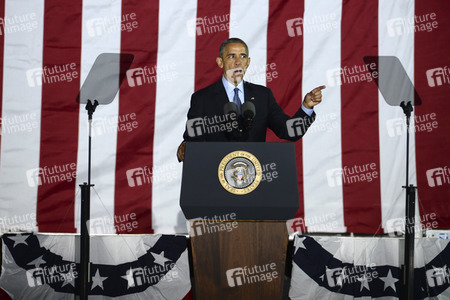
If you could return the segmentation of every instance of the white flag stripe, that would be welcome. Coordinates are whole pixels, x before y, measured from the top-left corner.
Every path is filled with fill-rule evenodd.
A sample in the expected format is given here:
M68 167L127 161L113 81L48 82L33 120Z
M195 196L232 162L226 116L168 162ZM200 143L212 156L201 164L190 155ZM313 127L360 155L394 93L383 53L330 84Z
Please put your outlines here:
M146 254L147 250L156 244L160 236L156 235L123 235L119 236L111 235L95 235L91 237L92 244L101 245L101 247L91 247L90 259L97 264L108 265L120 265L128 262L137 260L140 257ZM55 254L63 255L54 250L53 250ZM142 242L145 238L145 244ZM46 237L43 235L39 237ZM66 260L72 259L70 258Z
M6 22L5 28L1 28L4 34L3 95L2 114L0 187L1 195L0 208L1 212L0 217L11 219L17 217L21 217L36 213L36 196L40 178L38 170L39 166L41 116L41 101L42 89L41 84L43 40L43 20L44 0L30 2L26 1L8 1L5 5L5 18L13 19L17 17L21 21L18 29L18 24ZM24 28L30 26L32 30L20 30L20 25ZM24 224L11 224L12 229L16 225ZM31 129L22 130L27 127ZM27 225L34 227L31 223ZM34 28L31 23L35 24Z
M232 0L230 10L230 37L238 37L244 40L247 44L249 48L249 55L251 59L250 65L245 75L245 79L255 84L266 85L266 65L272 63L267 61L267 36L268 14L269 5L267 0L257 1L250 1L246 2L237 0Z
M317 119L308 130L307 134L303 138L303 159L304 201L306 225L313 231L315 226L319 231L345 231L343 201L342 182L336 170L342 168L341 127L341 99L340 86L334 76L330 77L332 84L328 84L328 75L341 67L341 30L340 23L342 12L342 1L325 1L321 2L306 0L305 5L303 36L304 40L303 75L303 85L302 90L304 94L321 85L327 86L323 93L324 103L315 108ZM319 30L328 26L333 28L329 31ZM317 199L321 199L321 205L317 205ZM320 22L316 20L325 20Z
M159 6L158 65L164 69L169 68L175 75L165 74L160 75L168 76L170 80L162 79L157 81L155 117L154 151L153 155L154 167L161 170L154 173L154 177L152 189L152 225L155 232L160 233L187 232L186 222L179 205L182 163L179 163L176 157L176 152L179 145L183 140L182 136L185 129L186 117L190 102L190 96L194 91L195 73L195 20L197 16L197 1L188 1L178 0L174 2L161 1ZM190 28L191 23L194 27Z
M382 223L384 228L386 228L386 221L397 218L401 218L405 216L405 190L401 187L405 185L406 137L406 133L403 132L405 123L404 118L404 114L401 108L388 105L380 92L379 95L379 125L380 147L380 174L381 190L382 212ZM402 64L405 68L411 80L414 80L414 34L405 32L405 25L399 27L395 20L400 18L403 20L414 20L414 1L410 0L396 1L380 0L379 5L379 56L397 56ZM415 143L413 132L410 136L410 183L416 184L415 159ZM414 129L414 121L411 117L411 129ZM418 213L417 207L415 212Z
M91 181L94 185L95 192L91 189L91 218L114 218L114 210L115 165L116 161L117 128L118 108L119 100L117 95L113 102L107 105L100 105L93 114L92 147L92 171ZM83 84L98 55L102 53L120 53L121 32L119 28L121 17L121 1L112 2L108 0L96 1L83 1L81 74L81 85ZM80 107L78 151L77 167L78 173L76 186L77 190L80 184L87 181L88 133L88 122L87 112L82 103ZM76 227L79 229L80 193L78 193L75 200ZM104 222L106 232L114 232L114 222Z
M351 262L356 265L367 265L369 262L378 265L391 265L396 266L400 265L401 253L400 238L392 238L387 239L369 238L360 237L356 238L322 237L314 237L315 240L331 253L333 253L336 259L347 262ZM388 255L378 255L379 253L383 253L385 252L390 254Z

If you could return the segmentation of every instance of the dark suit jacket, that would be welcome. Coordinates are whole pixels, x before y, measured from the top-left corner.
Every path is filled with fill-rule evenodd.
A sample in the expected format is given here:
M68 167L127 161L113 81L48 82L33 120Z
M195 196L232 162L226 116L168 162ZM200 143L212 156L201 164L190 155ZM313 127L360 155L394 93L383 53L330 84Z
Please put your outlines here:
M277 103L270 89L263 86L250 83L244 81L244 86L245 102L250 101L255 105L256 114L253 120L252 127L243 141L250 142L264 142L266 138L266 131L269 127L279 138L293 141L297 141L302 137L315 118L315 113L310 117L300 108L292 118L285 114L281 108ZM199 118L213 120L215 116L224 116L224 105L229 102L222 80L219 81L209 86L194 93L191 98L191 105L188 114L188 120ZM189 131L187 127L183 136L185 141L233 141L230 132L222 130L208 133L207 130L198 131L193 135L194 128ZM204 126L210 126L209 121L203 121ZM187 126L193 126L188 121Z

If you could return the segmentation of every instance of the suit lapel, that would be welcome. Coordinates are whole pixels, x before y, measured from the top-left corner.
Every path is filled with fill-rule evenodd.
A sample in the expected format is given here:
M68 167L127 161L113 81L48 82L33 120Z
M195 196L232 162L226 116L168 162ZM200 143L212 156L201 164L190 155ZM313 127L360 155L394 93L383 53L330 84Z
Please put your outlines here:
M226 93L226 91L224 87L221 79L217 82L216 82L214 90L216 95L215 99L217 99L218 103L222 108L228 101L229 103L228 97Z
M244 94L245 99L244 100L245 102L250 101L254 103L255 104L254 100L255 100L254 90L252 86L248 82L244 81Z

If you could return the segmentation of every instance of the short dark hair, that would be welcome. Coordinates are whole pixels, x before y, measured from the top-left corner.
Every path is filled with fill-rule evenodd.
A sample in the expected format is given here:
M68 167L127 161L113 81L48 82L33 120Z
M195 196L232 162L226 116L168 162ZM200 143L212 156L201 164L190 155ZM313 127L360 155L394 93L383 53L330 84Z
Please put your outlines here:
M223 55L223 52L227 44L234 43L244 44L247 54L249 54L248 46L247 45L242 39L238 38L229 38L222 43L220 47L219 52L220 57L224 56Z

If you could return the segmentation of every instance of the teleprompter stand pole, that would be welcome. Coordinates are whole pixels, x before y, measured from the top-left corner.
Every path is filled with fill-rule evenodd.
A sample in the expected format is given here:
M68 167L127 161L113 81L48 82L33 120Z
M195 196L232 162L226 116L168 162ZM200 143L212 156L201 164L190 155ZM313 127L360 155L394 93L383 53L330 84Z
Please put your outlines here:
M90 275L89 264L90 244L89 235L87 227L90 214L90 186L86 182L80 185L81 189L81 230L80 253L80 299L88 299L88 287Z
M90 188L94 186L91 182L91 144L92 118L95 110L98 105L98 101L94 99L94 104L92 104L91 100L88 100L85 108L88 112L89 133L88 142L88 181L80 185L81 191L81 219L80 264L80 299L84 300L88 300L88 286L90 279L90 238L88 229L90 217Z
M90 208L90 188L94 186L91 182L91 152L92 122L93 114L99 104L105 105L111 103L115 98L126 75L127 70L129 69L134 59L134 55L125 53L101 53L96 59L84 82L75 101L80 104L86 104L85 108L88 113L89 130L88 145L88 181L80 184L81 192L81 215L80 244L79 248L80 252L80 275L76 287L77 293L82 300L88 299L89 289L89 284L91 280L90 271L90 238L89 234Z
M406 117L406 183L403 187L406 191L405 219L404 262L400 276L402 280L402 288L400 294L401 299L414 299L414 261L415 239L415 204L417 187L409 183L409 150L410 128L410 118L413 111L413 106L421 105L422 101L399 58L394 56L363 56L364 63L375 66L376 72L370 73L379 89L386 103L392 106L401 106Z
M413 108L410 102L402 102L400 106L401 106L406 116L406 158L406 185L402 187L406 189L405 228L405 242L404 257L403 280L405 295L405 299L411 300L414 299L414 258L415 236L415 195L417 187L409 183L409 139L410 119Z

